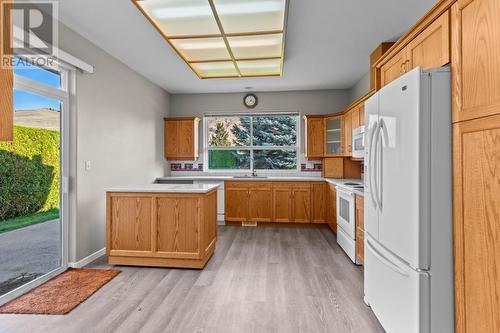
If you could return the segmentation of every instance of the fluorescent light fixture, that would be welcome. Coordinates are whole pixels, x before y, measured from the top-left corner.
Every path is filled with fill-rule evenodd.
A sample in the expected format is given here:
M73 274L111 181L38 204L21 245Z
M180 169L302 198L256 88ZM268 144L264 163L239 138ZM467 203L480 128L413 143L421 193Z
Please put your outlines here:
M285 31L288 0L132 0L153 25L163 36L179 55L201 79L212 78L228 78L268 76L281 76L283 72Z

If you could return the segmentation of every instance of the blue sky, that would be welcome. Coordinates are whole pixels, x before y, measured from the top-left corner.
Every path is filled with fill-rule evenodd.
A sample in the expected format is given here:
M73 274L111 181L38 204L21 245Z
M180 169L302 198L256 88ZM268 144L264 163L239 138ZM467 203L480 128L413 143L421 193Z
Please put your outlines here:
M50 108L60 110L60 101L37 95L16 89L14 92L14 106L15 110L35 109L42 108ZM18 63L14 69L14 73L17 75L58 88L60 87L60 76L56 74L41 68L30 66L29 67Z

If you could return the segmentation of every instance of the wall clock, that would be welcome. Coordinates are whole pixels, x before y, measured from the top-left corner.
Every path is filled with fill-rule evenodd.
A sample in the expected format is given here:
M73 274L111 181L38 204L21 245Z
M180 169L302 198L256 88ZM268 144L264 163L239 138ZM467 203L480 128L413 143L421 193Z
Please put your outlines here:
M256 95L254 94L247 94L244 98L243 100L244 104L247 108L254 108L256 107L258 103L258 99Z

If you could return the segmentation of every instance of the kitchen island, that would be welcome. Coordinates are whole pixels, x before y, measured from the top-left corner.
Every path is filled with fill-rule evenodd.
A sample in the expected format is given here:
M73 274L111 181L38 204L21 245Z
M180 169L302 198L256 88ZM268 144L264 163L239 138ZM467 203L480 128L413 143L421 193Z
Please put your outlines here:
M106 252L110 264L121 265L170 267L202 269L215 251L217 235L217 184L150 184L142 186L106 189Z

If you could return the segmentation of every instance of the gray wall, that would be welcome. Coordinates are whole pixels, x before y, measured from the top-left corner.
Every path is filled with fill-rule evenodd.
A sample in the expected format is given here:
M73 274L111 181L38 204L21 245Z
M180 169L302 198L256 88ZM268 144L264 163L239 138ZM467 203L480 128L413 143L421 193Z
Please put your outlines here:
M181 94L171 95L170 116L197 116L202 118L204 113L209 112L262 112L285 111L298 111L301 115L310 114L327 114L340 112L349 102L349 90L318 90L314 91L298 91L276 92L256 92L258 99L258 106L250 111L243 106L243 98L247 93L200 94ZM200 151L203 151L203 145L202 126L200 126ZM303 146L303 136L302 134L302 148Z
M366 94L370 89L370 72L368 72L349 90L349 96L350 102L352 102L356 100L360 97Z
M95 66L95 74L77 73L76 82L76 114L72 115L71 136L72 140L71 154L74 161L71 172L70 238L69 261L75 262L105 247L105 195L104 188L111 186L123 186L148 183L158 176L164 174L165 164L163 156L163 117L168 115L170 99L169 94L68 28L61 26L59 48ZM85 171L85 161L91 161L92 166L89 171Z

